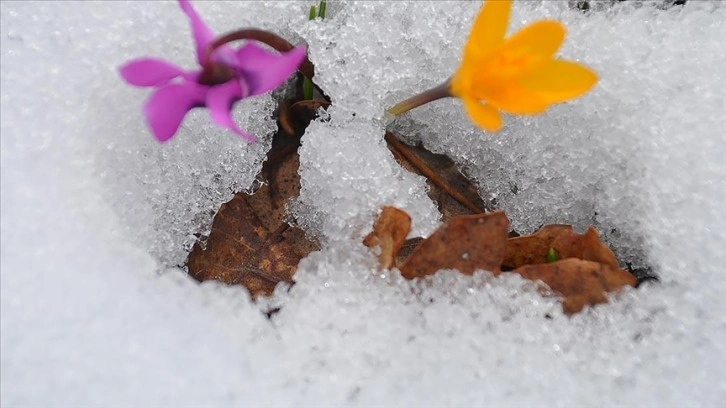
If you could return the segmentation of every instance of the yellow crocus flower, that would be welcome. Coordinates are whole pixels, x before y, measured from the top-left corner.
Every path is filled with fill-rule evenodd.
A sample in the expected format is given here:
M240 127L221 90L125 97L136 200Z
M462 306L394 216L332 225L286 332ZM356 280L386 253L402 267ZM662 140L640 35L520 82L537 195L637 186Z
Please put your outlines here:
M508 0L487 0L475 20L469 37L464 48L461 65L446 83L408 99L387 110L390 114L398 115L423 104L442 97L455 96L462 100L466 111L474 123L488 131L498 131L503 124L499 111L515 114L538 114L546 110L549 105L574 98L590 90L597 81L597 75L592 70L576 62L555 58L554 54L560 48L565 36L565 28L560 22L549 20L541 20L528 25L509 37L505 38L512 2Z

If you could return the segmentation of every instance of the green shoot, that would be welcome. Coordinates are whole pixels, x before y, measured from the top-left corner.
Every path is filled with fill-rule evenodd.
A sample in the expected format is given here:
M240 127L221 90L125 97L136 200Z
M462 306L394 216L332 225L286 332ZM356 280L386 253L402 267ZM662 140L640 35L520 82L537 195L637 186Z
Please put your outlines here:
M324 20L326 12L327 4L326 0L320 0L318 8L314 5L310 6L309 16L309 20L314 20L318 17ZM313 99L313 93L314 89L312 81L309 78L305 77L303 79L303 100L309 100Z
M314 20L316 17L317 12L316 11L316 7L317 6L313 5L310 7L309 16L309 20Z
M548 263L555 262L558 260L557 257L556 250L555 252L554 248L549 248L546 259Z
M308 78L304 76L302 85L303 87L303 99L305 100L309 100L313 99L313 85L312 81Z
M319 6L319 10L318 15L321 19L325 19L326 9L327 4L326 0L321 0Z

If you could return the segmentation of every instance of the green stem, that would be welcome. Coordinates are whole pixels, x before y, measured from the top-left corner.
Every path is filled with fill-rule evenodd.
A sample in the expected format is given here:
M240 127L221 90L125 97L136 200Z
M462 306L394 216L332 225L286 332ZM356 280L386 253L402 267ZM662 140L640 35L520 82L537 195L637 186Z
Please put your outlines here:
M400 115L412 109L441 98L452 96L449 87L449 81L446 82L407 99L386 110L389 113L395 116Z

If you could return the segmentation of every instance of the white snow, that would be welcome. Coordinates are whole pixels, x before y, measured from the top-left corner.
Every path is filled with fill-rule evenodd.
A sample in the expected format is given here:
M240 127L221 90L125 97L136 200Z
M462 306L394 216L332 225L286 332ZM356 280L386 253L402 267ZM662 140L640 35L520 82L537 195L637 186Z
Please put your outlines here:
M301 157L302 193L289 207L304 228L323 242L324 249L302 260L293 288L281 287L272 298L255 305L243 289L212 283L197 284L178 269L197 233L207 230L214 211L236 191L251 188L274 132L275 95L253 98L236 105L236 120L262 140L250 146L213 126L205 110L194 110L170 144L158 145L145 127L140 110L148 92L124 84L115 71L121 63L139 56L158 56L191 68L195 61L187 20L174 2L63 2L0 2L1 96L0 406L366 406L377 405L414 406L716 406L726 400L726 271L726 175L725 8L716 2L690 1L684 6L663 9L662 2L626 2L585 14L572 10L566 2L515 2L510 30L544 17L562 20L570 31L561 55L591 65L602 78L592 93L533 118L506 117L504 131L488 135L472 126L456 100L440 100L404 115L392 127L403 138L451 155L479 184L482 194L506 210L518 231L528 233L544 223L595 224L624 260L653 267L662 280L614 295L611 301L568 319L555 299L540 296L532 284L511 275L494 278L484 272L468 278L446 270L425 281L407 282L395 273L376 273L375 258L360 242L381 205L397 205L412 214L416 236L428 234L439 225L439 214L425 193L425 181L400 169L384 144L384 108L443 81L453 72L479 2L329 2L327 20L307 21L308 2L195 2L198 12L219 33L250 25L275 30L295 42L306 40L316 69L316 81L333 99L328 121L315 121L304 136ZM283 307L271 321L261 313L269 304Z

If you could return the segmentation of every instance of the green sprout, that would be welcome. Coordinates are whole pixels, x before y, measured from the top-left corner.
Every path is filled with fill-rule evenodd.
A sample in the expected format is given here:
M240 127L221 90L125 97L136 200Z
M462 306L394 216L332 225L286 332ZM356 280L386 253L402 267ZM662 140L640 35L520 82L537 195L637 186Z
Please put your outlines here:
M325 19L326 9L327 4L326 0L321 0L319 6L319 10L318 15L321 19Z
M313 20L317 18L318 17L324 20L326 12L327 4L326 0L321 0L317 8L317 10L315 5L310 6L309 16L308 14L309 20Z
M324 20L326 12L327 4L326 0L320 0L319 7L318 5L317 10L315 5L313 5L310 8L308 16L309 20L313 20L318 17ZM304 77L303 82L303 99L308 100L313 99L313 90L314 90L312 82L308 77Z
M313 86L312 82L308 77L304 77L303 80L303 99L305 100L309 100L313 99Z
M549 248L546 258L546 259L548 263L555 262L558 260L556 252L554 248Z
M309 15L309 20L313 20L315 19L317 14L316 10L316 6L314 5L313 4L310 8Z

